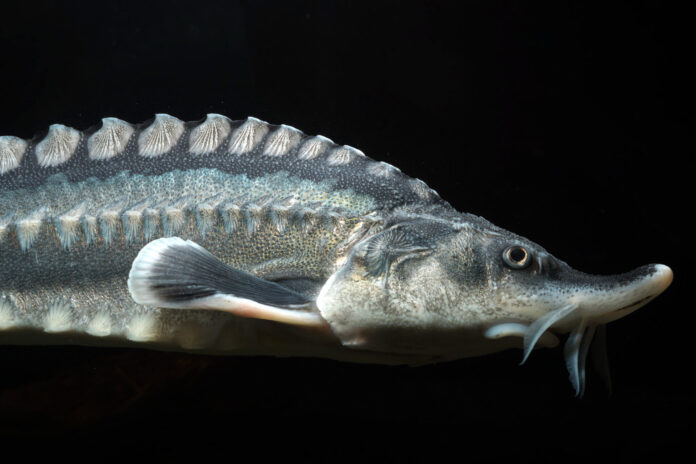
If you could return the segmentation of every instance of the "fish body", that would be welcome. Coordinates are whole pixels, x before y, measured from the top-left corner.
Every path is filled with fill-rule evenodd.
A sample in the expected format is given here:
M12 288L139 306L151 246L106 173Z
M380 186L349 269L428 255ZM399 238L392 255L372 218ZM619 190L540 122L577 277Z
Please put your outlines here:
M237 122L213 113L201 121L187 123L160 113L153 120L137 125L106 117L100 126L82 132L58 124L31 140L0 136L0 343L66 343L137 346L218 354L308 355L363 362L422 364L524 347L526 357L534 346L553 346L559 342L554 333L569 333L565 357L577 392L584 382L584 358L595 328L639 308L667 287L673 276L666 266L650 265L620 276L598 277L578 273L534 243L502 229L477 216L456 211L423 182L409 177L393 166L370 159L359 150L283 125L272 125L251 117Z

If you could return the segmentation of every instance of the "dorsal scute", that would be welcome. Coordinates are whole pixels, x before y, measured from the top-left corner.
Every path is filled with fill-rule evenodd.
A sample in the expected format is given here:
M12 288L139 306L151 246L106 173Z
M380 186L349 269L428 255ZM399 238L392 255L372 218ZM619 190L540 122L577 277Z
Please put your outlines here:
M20 138L12 136L2 136L0 139L0 175L19 167L26 152L28 146L27 142Z
M337 180L337 188L359 190L366 187L386 199L391 197L396 202L441 202L438 195L422 182L404 175L399 169L384 162L370 159L360 150L347 145L340 145L321 135L309 136L289 125L273 125L252 116L242 120L232 120L225 116L213 113L196 122L186 122L165 113L159 113L149 121L137 125L114 117L104 118L100 127L83 132L60 124L52 124L43 138L31 141L11 136L0 136L0 189L13 190L20 188L39 185L58 169L67 173L72 182L96 175L114 175L125 169L134 173L160 171L164 169L186 169L191 163L243 173L242 169L252 169L255 173L285 170L290 174L317 180ZM11 176L27 163L31 163L23 171L29 175ZM80 157L76 163L69 163L74 157Z
M90 136L87 142L89 158L93 160L107 160L124 152L128 142L135 131L134 127L129 123L113 117L102 118L102 127Z
M228 150L230 154L237 155L243 155L252 152L258 146L269 131L269 124L254 117L250 117L235 129L230 140Z
M48 133L45 138L38 143L35 148L35 152L38 163L41 167L54 167L62 164L68 161L75 153L81 138L81 133L73 128L60 124L54 124L49 127Z
M218 114L208 114L203 122L192 128L189 137L189 151L195 155L203 155L213 153L221 145L231 132L231 126L229 118Z
M283 156L287 154L298 145L303 136L302 132L290 126L285 125L281 125L269 135L265 145L264 155L269 156Z
M164 154L172 150L177 144L185 129L184 122L167 114L161 113L156 115L152 123L141 131L138 137L138 154L145 157L156 157Z

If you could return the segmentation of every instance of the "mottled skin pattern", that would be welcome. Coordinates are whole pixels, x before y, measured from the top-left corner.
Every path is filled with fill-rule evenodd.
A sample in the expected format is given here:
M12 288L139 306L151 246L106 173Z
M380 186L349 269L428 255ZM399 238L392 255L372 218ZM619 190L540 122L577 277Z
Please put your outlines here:
M449 209L445 203L421 182L409 179L395 169L384 176L367 174L366 167L378 163L359 155L347 165L332 165L320 158L301 160L296 155L301 143L283 157L264 156L264 141L245 154L231 155L226 151L229 135L214 152L197 156L187 152L188 134L198 123L190 123L174 148L152 159L138 155L137 131L151 124L152 120L137 126L123 153L107 161L89 159L86 140L97 128L82 133L77 150L65 163L55 167L41 167L32 152L45 134L38 135L30 144L20 166L0 176L0 266L0 291L6 314L11 312L11 321L5 323L16 331L23 329L70 333L74 337L86 332L97 315L109 316L109 333L105 340L117 343L126 339L157 344L165 348L197 348L209 351L261 351L267 349L279 355L314 351L293 341L287 352L274 348L286 336L293 338L298 330L270 322L242 319L219 312L158 309L134 304L125 283L133 260L144 244L158 237L173 235L196 241L226 263L273 281L293 280L290 284L314 296L358 238L378 230L389 211L401 205ZM60 242L59 217L83 204L74 241L66 247ZM37 231L28 250L21 249L18 222L43 208ZM69 318L61 327L49 328L49 312L57 306L68 310ZM135 212L134 231L127 235L128 212ZM88 232L90 221L97 224L93 236ZM167 225L168 218L176 218L178 226ZM232 122L232 130L244 121ZM42 334L41 340L62 341L49 338ZM264 330L273 334L263 339ZM337 146L331 143L326 153Z
M574 270L536 244L473 215L458 213L422 182L405 175L392 166L369 159L359 151L319 137L311 138L288 126L272 126L255 119L234 122L216 114L196 123L184 123L165 114L137 126L106 118L102 127L80 133L58 125L27 143L13 137L0 138L0 325L3 341L15 343L81 343L94 344L147 343L157 348L233 354L249 353L285 355L307 354L360 361L421 363L476 355L524 345L526 357L534 346L552 346L559 342L551 332L571 332L566 347L566 361L577 393L584 381L584 358L595 329L646 304L669 285L673 274L666 266L648 265L621 276L591 277ZM282 285L305 296L325 326L309 328L234 316L220 311L156 308L135 304L126 284L130 268L139 251L154 239L173 236L194 241L228 265Z

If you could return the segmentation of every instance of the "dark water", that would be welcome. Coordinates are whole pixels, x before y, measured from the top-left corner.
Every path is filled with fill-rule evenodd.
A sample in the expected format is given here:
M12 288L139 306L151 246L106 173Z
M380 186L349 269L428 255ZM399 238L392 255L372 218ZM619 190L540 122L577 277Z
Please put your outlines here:
M686 14L657 2L599 4L455 2L229 2L171 2L139 4L41 2L3 8L0 30L1 81L0 133L28 138L56 122L83 129L110 115L136 123L164 111L185 120L196 120L213 111L237 119L252 115L272 123L283 123L351 145L424 180L460 210L474 213L535 241L581 271L610 274L655 261L672 266L676 276L671 288L647 307L609 326L609 350L615 393L608 399L599 377L590 371L585 399L574 399L559 349L535 352L525 367L517 366L522 353L514 352L416 369L353 365L310 359L216 358L142 351L72 347L0 347L0 442L35 445L26 450L77 453L89 458L115 454L201 460L211 452L233 462L249 452L258 459L318 458L324 461L362 460L473 461L504 459L540 462L608 457L620 463L656 454L665 458L687 448L692 435L696 398L691 380L693 305L688 299L693 244L685 222L693 208L686 97L692 82L684 74L692 52L686 42Z

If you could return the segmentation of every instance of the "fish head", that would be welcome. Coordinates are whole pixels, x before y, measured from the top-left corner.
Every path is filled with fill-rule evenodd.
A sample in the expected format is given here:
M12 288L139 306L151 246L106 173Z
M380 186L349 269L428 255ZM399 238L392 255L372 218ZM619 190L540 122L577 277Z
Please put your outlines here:
M363 349L408 354L425 354L447 359L482 354L516 346L525 348L525 356L536 344L550 346L559 343L553 333L567 333L601 325L624 316L644 305L664 290L672 281L672 272L667 266L656 264L644 266L628 273L611 276L594 276L577 271L530 240L499 228L480 218L467 215L466 220L450 221L432 219L414 219L397 223L359 242L323 287L317 299L317 308L344 345Z

